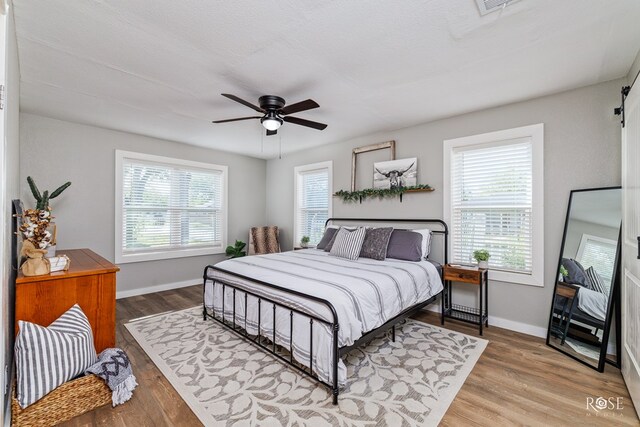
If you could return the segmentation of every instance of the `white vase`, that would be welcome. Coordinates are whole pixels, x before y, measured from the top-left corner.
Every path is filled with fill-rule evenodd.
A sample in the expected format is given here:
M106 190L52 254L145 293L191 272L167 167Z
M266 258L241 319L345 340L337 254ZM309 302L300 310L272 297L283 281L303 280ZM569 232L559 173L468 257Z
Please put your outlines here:
M488 269L488 261L478 261L478 267L482 269Z

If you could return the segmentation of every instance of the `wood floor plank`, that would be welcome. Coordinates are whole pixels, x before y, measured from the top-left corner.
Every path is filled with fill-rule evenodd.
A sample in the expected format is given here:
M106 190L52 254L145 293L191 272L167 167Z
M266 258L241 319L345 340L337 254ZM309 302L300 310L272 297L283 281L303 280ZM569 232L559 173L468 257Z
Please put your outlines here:
M605 372L601 374L578 363L545 345L542 339L494 327L487 328L483 337L490 342L441 422L442 426L548 425L559 426L639 426L639 422L619 370L607 365ZM125 328L124 324L135 318L192 307L202 303L202 288L198 285L180 289L118 300L116 342L128 353L140 385L129 402L115 408L107 406L69 421L62 425L75 427L96 426L137 427L146 426L199 426L201 423ZM587 397L623 397L624 409L612 417L612 412L597 415L586 408ZM474 327L454 321L447 321L445 328L476 336L478 332ZM436 313L424 311L416 316L419 320L439 326L439 317Z

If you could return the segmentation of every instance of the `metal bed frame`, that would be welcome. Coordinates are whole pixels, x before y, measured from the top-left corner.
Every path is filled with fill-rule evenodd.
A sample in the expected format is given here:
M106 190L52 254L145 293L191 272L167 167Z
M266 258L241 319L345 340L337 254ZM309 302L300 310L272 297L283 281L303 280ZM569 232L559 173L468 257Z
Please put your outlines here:
M356 348L366 344L390 329L392 330L392 341L395 342L395 326L436 300L437 295L406 309L379 327L365 333L350 346L338 347L339 321L336 310L330 301L253 278L230 272L209 264L204 270L203 281L203 320L210 318L298 371L329 388L332 392L334 405L338 404L339 387L338 382L338 363L341 357ZM328 308L332 316L332 322L275 301L265 296L256 294L240 285L231 283L227 280L209 278L208 274L210 270L222 272L237 278L250 281L256 284L287 293L323 304ZM313 331L314 323L320 323L329 327L332 332L332 385L324 381L313 371ZM308 368L294 360L293 353L293 313L309 318L310 359ZM442 236L444 240L443 249L443 264L447 264L448 246L448 228L445 222L439 219L385 219L363 218L329 218L325 223L325 228L331 222L438 224L441 230L432 230L433 234ZM290 320L289 327L289 344L288 355L282 351L284 347L276 344L276 308L289 311ZM222 317L217 317L214 308L209 315L204 298L207 281L213 281L214 297L216 284L222 285ZM257 335L252 335L247 332L247 304L249 295L258 300L258 316ZM273 327L272 336L261 335L261 323L262 311L270 309L273 313ZM237 292L244 295L244 324L236 321ZM232 291L233 306L230 312L225 311L225 297L228 288ZM233 316L231 321L225 319L225 313Z

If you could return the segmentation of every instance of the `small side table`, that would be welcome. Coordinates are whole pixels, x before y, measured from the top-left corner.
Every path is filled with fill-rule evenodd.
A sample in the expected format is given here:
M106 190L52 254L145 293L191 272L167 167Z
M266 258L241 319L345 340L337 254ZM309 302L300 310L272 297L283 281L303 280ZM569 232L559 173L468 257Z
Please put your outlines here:
M469 267L447 264L443 267L444 287L442 296L441 315L441 323L443 326L446 318L450 318L478 325L479 329L479 334L483 335L483 326L488 327L488 270L475 267ZM478 308L455 304L452 303L452 282L456 282L465 283L478 286L479 292L480 307Z

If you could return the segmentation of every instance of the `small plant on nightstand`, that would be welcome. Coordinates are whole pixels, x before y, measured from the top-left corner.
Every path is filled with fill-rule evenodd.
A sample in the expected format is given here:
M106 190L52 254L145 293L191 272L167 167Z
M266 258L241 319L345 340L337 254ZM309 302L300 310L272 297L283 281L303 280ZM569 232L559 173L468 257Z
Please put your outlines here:
M562 265L560 267L560 274L562 277L562 281L564 281L564 278L569 276L569 273L567 269Z
M481 249L479 250L475 250L473 253L473 258L477 261L479 269L480 268L484 268L484 269L488 268L488 261L490 257L490 253L486 250L485 249Z
M308 247L309 241L310 243L310 238L307 236L303 236L300 241L300 244L302 248L304 248Z

